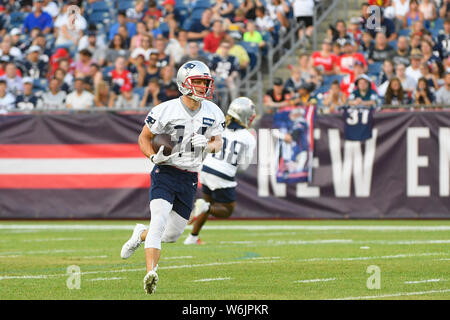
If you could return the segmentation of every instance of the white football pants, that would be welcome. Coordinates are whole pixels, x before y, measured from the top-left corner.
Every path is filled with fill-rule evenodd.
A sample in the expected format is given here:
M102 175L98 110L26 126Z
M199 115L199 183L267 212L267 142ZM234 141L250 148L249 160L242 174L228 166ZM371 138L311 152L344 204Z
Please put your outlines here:
M175 242L182 234L186 226L188 221L172 210L173 205L163 199L155 199L150 202L151 219L148 233L145 242L145 248L155 248L161 250L161 242Z

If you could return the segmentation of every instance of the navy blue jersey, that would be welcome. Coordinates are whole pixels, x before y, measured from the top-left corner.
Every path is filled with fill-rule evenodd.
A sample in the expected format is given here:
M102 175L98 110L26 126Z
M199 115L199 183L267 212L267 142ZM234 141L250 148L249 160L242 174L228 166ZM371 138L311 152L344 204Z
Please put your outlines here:
M373 115L376 108L374 107L356 107L344 106L342 108L343 112L343 116L345 124L345 139L355 141L362 141L370 139L372 136L372 132L374 121Z
M216 77L224 79L227 79L233 71L238 71L239 67L238 61L236 57L234 56L223 57L219 55L214 55L211 60L210 67L211 71L215 71Z
M442 54L441 58L445 58L449 56L450 54L450 34L440 33L437 39L437 45L438 45L440 49Z

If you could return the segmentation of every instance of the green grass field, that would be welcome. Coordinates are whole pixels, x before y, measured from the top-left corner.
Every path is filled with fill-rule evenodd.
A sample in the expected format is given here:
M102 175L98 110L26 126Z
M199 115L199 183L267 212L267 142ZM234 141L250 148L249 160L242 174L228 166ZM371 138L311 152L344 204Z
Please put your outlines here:
M201 246L184 246L183 242L190 229L187 229L177 243L164 245L158 271L160 280L155 295L144 294L142 282L145 272L143 245L128 261L120 259L120 249L130 235L135 221L78 221L56 222L41 221L19 222L0 222L0 299L192 299L196 300L273 299L295 300L306 299L450 299L450 221L209 221L201 235L206 244ZM80 266L80 289L69 289L67 268L72 265ZM367 279L375 274L366 273L369 266L378 266L381 289L367 289Z

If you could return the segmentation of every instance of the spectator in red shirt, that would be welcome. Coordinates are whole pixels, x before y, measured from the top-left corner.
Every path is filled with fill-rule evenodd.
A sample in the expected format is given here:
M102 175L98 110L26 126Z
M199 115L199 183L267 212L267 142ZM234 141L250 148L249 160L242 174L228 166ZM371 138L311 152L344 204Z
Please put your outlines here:
M221 20L215 20L213 23L212 27L212 31L204 38L204 46L203 50L206 52L215 53L219 47L221 42L225 35L223 24Z
M340 86L341 90L346 96L347 98L355 89L355 81L359 76L364 74L365 70L365 66L362 62L357 60L355 63L354 68L354 72L350 74L347 74L341 81ZM371 83L371 87L376 93L377 91L376 84L372 81Z
M150 0L148 4L148 9L146 13L145 14L144 20L147 20L147 17L150 16L154 17L157 21L158 20L162 17L162 13L160 9L158 9L157 5L155 0Z
M124 57L119 56L116 60L115 63L115 69L109 72L108 77L109 75L112 86L113 91L118 95L120 95L121 91L120 91L122 86L126 84L128 84L132 86L132 76L131 72L126 69L126 61Z
M367 68L367 62L363 54L356 51L356 46L352 40L346 40L344 47L344 53L339 59L338 66L339 64L340 73L344 75L349 74L353 74L354 72L355 63L358 61L363 64L365 71Z
M330 39L325 39L322 45L322 51L317 51L312 54L312 61L314 66L321 68L323 68L323 75L332 75L336 74L338 70L337 65L338 61L338 57L332 53L332 43Z

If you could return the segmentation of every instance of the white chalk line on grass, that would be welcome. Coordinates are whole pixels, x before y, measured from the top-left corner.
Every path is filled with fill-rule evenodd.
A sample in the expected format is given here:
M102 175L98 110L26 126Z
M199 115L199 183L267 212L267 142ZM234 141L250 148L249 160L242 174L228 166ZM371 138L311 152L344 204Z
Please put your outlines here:
M241 264L251 264L279 262L279 257L274 257L274 259L271 257L267 257L266 256L264 260L260 260L261 257L257 258L254 258L237 261L222 262L218 262L199 264L187 264L183 265L163 266L158 267L158 270L180 269L184 269L202 267L219 266ZM69 275L65 273L64 274L42 275L10 275L0 276L0 280L19 279L46 279L52 277L65 277ZM147 269L143 267L141 268L126 269L106 270L101 270L81 272L78 275L102 274L111 273L136 272L141 272Z
M86 252L90 252L105 251L102 249L81 249L83 250L75 249L50 249L48 250L27 251L2 252L1 251L1 256L10 256L14 255L18 256L25 255L42 254L63 253L67 253Z
M204 282L219 281L230 280L233 278L229 277L225 277L221 278L209 278L203 279L193 280L193 282Z
M340 258L336 257L328 258L316 258L300 259L296 261L300 262L305 262L328 261L355 261L364 260L385 259L389 259L410 258L426 256L446 255L450 254L450 253L435 252L437 253L432 253L410 254L403 254L393 255L365 257L356 257Z
M100 278L90 279L87 281L103 281L116 280L120 280L125 279L127 278L119 277L112 277L108 278Z
M77 241L86 240L83 238L49 238L47 239L31 239L21 240L21 242L45 242L62 241ZM11 239L11 241L15 241L17 240Z
M447 281L449 280L439 279L429 279L427 280L410 281L406 281L403 283L408 284L416 284L427 283L438 282Z
M272 230L303 230L326 231L334 230L365 231L446 231L450 231L450 225L446 226L439 225L433 226L407 226L403 225L377 226L355 225L350 226L346 225L206 225L203 230L225 230L263 231ZM40 230L72 230L95 231L128 230L127 231L133 230L134 225L103 225L99 224L95 225L79 224L59 224L55 225L45 224L0 224L0 230L28 230L30 229L35 231ZM192 229L192 226L188 226L186 229Z
M450 244L450 239L426 240L362 240L364 241L349 239L328 239L326 240L268 240L254 241L250 240L240 241L220 241L219 244L225 245L229 244L236 245L241 245L254 246L263 245L272 246L295 245L303 245L326 244L353 244L358 245L367 244L390 245L411 245L434 244Z
M295 283L309 283L322 282L326 282L338 280L335 278L327 278L325 279L315 279L303 280L299 280L293 282Z
M426 291L410 292L406 292L390 294L379 295L369 296L349 297L333 299L328 299L331 300L358 300L373 299L382 298L395 297L406 296L423 295L427 294L444 293L450 292L450 289L445 289L441 290L434 290Z

